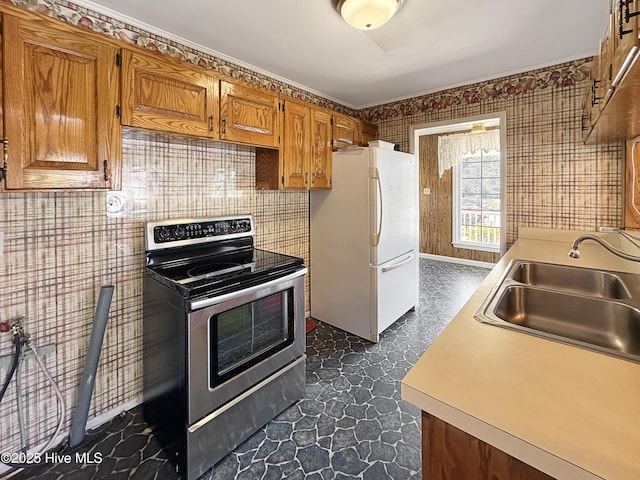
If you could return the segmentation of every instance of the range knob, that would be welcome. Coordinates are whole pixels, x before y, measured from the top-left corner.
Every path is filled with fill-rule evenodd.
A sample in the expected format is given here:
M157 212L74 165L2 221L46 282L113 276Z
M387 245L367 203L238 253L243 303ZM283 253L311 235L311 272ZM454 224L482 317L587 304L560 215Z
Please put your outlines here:
M165 227L160 227L156 229L156 236L158 241L166 241L170 239L171 237L171 232L169 228Z
M180 226L176 226L173 233L174 233L174 239L178 240L183 239L185 238L186 234L186 230L184 226L178 225Z

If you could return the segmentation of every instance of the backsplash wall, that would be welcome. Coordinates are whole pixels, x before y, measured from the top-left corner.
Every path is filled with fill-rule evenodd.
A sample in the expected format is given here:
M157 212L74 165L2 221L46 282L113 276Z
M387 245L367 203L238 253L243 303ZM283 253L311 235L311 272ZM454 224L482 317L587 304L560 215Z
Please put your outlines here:
M25 316L25 329L37 347L55 346L55 353L46 354L44 360L65 396L67 418L62 432L67 431L74 407L100 285L113 284L115 289L98 370L90 418L139 402L142 389L142 281L144 262L144 222L161 219L253 213L256 221L256 245L263 248L302 257L309 263L308 220L308 193L259 191L255 189L255 153L254 148L175 136L125 130L123 145L123 172L122 191L102 192L16 193L0 195L0 231L5 233L4 254L0 258L0 321ZM28 438L33 446L45 441L55 429L57 418L56 397L31 359L21 376ZM0 406L0 451L18 451L21 445L18 426L15 388L12 384ZM0 340L0 356L11 353L10 336L7 332ZM3 380L6 371L3 367L0 371Z
M554 66L369 108L361 111L361 117L379 125L379 138L400 144L403 151L409 151L411 126L452 120L484 114L506 112L507 175L506 196L507 222L507 245L514 243L520 226L574 230L594 230L602 226L622 227L622 206L623 196L624 152L622 144L584 146L582 139L581 122L583 98L589 85L588 74L591 68L590 58Z

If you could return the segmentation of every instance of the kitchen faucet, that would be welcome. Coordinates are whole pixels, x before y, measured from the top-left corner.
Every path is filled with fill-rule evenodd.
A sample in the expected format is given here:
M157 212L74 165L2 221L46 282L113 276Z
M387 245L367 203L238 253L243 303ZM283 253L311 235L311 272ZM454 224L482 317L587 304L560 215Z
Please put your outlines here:
M572 247L568 254L572 258L580 258L579 244L585 240L592 240L601 245L610 252L619 257L631 261L640 262L640 256L628 254L614 247L602 238L592 234L585 234L576 238L573 243ZM617 230L618 233L633 243L636 247L640 248L640 239L637 238L621 230Z

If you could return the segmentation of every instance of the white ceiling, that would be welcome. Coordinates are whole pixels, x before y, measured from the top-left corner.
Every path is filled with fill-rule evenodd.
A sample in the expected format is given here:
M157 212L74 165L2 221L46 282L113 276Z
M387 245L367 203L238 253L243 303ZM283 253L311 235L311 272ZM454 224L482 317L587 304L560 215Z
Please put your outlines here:
M180 41L352 107L359 108L550 65L594 55L605 29L609 1L603 0L405 0L401 9L389 22L376 30L365 32L350 27L337 13L332 0L100 0L96 3L85 0L76 0L76 3Z

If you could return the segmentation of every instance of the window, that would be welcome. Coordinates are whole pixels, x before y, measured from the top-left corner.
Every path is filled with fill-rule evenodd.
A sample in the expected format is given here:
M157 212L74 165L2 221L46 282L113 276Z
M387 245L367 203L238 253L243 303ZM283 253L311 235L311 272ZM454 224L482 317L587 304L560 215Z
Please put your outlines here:
M501 162L500 153L494 150L488 151L478 150L470 154L466 154L460 157L453 167L453 243L454 247L499 252L501 236Z

